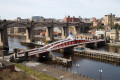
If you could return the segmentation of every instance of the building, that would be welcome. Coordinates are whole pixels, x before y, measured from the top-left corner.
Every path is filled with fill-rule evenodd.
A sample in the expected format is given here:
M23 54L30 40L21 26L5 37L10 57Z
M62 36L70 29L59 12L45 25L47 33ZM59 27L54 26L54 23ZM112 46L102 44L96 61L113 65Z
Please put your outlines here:
M56 22L56 19L52 18L45 18L44 21L49 22Z
M81 21L85 23L93 23L93 18L82 18Z
M94 36L92 34L82 33L81 34L77 34L76 37L80 39L94 39Z
M17 21L30 21L30 19L26 18L28 19L23 19L20 17L16 17L18 18L14 20Z
M116 17L114 23L115 24L119 24L120 26L120 17Z
M63 20L63 22L80 22L81 20L80 16L79 18L77 18L73 16L74 17L67 16L69 17L65 17Z
M105 15L104 20L104 25L106 26L110 25L109 26L113 27L114 26L115 16L115 14L114 16L111 12L111 14Z
M118 31L117 31L114 29L113 28L110 32L110 41L111 43L120 41L120 30Z
M101 19L96 19L94 16L93 18L93 28L97 29L98 24L99 25L103 26L102 21Z
M105 32L105 36L107 40L110 40L110 36L111 30L106 30Z
M98 39L104 39L105 37L105 30L97 30L96 32L95 30L95 35L97 38Z
M40 16L32 16L31 21L40 22L44 21L44 17Z
M41 28L43 27L37 27L35 28L34 29L34 35L41 36L45 36L46 33L45 34L43 33L47 31L46 30L46 28L45 27Z

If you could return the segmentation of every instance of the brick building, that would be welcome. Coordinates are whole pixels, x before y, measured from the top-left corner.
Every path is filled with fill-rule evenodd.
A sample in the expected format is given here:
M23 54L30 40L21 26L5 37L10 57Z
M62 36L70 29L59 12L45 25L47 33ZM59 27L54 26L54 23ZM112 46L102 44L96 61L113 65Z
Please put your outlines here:
M73 16L74 17L67 16L69 17L65 17L63 20L63 22L80 22L81 21L80 18L77 18Z

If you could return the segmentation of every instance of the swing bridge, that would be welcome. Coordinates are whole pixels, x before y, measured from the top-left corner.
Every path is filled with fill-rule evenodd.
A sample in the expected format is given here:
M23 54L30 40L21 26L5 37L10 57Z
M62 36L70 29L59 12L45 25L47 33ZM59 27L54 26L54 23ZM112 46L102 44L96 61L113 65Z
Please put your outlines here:
M100 42L104 42L104 40L102 39L97 40L91 39L87 40L89 39L78 39L73 36L74 35L70 35L65 39L61 40L48 44L43 47L39 48L35 48L30 50L19 52L17 53L20 54L25 54L26 51L28 55L28 56L32 56L40 54L50 53L49 52L61 49L65 49L80 45L87 44L96 43Z

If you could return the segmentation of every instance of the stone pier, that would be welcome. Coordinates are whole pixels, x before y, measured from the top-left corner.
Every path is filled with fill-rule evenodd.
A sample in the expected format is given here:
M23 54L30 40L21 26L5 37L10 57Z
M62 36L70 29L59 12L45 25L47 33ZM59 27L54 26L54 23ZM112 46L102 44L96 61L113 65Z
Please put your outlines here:
M64 39L69 35L69 26L65 26L67 27L62 27L62 28L61 31L62 29L61 38Z
M80 28L82 27L78 26L74 26L74 34L73 32L74 35L79 34L81 29Z
M62 49L64 50L63 54L65 55L69 55L74 53L74 47L68 47L70 48L66 48Z
M31 25L31 27L27 27L26 30L26 42L29 43L34 42L35 41L34 34L34 24L32 20Z
M54 39L54 33L53 28L55 27L46 27L46 40L49 41L53 41Z
M3 26L0 30L0 47L4 49L9 49L8 42L7 27L7 21L5 19L4 22Z

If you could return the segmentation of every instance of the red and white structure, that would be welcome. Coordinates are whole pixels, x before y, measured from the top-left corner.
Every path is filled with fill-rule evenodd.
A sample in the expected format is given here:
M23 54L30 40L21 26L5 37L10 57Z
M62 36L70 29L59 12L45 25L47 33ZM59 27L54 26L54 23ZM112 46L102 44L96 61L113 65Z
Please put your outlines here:
M105 40L99 39L101 40L91 40L81 39L77 39L73 36L75 35L69 35L67 39L66 37L66 39L57 41L44 46L44 47L39 48L35 48L27 51L28 52L28 56L31 56L39 54L44 54L44 53L56 50L61 49L67 48L80 45L92 43L104 41ZM20 52L17 54L22 54L25 52Z

